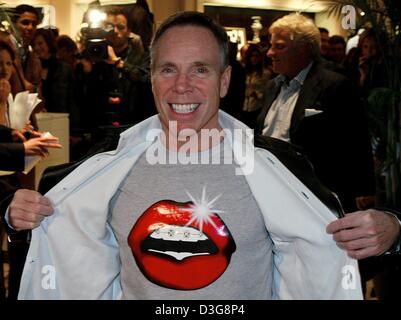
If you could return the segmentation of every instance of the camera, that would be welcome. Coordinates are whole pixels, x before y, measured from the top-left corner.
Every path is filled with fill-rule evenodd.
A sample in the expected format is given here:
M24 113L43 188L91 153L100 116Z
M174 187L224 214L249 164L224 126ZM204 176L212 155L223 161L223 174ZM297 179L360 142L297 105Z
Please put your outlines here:
M89 14L89 22L84 24L86 25L81 28L81 33L85 48L82 54L82 56L88 59L93 62L98 62L104 60L108 58L108 45L110 45L107 39L114 34L114 28L112 25L105 23L105 14L98 10L92 10Z
M84 38L85 48L82 54L84 58L85 57L94 62L98 62L108 58L108 41L106 40L107 32L100 28L93 28L87 27L89 28L81 28L81 32Z

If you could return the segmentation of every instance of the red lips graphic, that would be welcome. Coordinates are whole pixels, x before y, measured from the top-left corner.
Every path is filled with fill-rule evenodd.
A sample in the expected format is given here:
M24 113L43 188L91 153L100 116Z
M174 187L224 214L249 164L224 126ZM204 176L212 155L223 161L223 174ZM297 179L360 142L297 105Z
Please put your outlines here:
M217 214L209 213L210 222L205 221L201 227L198 221L193 218L193 202L181 203L169 200L164 200L156 203L146 210L133 227L128 237L128 243L132 251L137 264L142 272L151 282L164 287L181 290L193 290L202 288L211 284L222 275L228 266L232 255L236 248L235 243L227 227Z

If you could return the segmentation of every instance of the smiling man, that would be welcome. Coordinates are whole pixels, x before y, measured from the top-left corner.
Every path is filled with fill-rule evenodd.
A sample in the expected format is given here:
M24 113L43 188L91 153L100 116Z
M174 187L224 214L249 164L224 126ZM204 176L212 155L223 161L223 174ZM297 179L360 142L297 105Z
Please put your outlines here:
M95 156L84 163L51 190L44 197L35 192L23 190L17 192L9 208L8 221L16 230L34 228L19 295L21 299L249 299L358 299L362 297L356 261L347 257L324 230L338 212L338 203L314 178L304 158L285 143L267 138L258 138L258 145L270 149L254 148L249 128L218 109L220 100L227 92L231 69L228 63L228 38L224 29L200 12L181 12L167 19L158 29L151 48L152 64L152 86L159 114L123 133L117 150ZM188 140L205 142L188 151L196 157L217 156L217 163L200 164L176 162L150 164L147 150L157 145L159 151L169 155L180 153ZM352 277L345 279L347 285L342 286L343 279L342 268L346 265L352 270ZM237 161L242 150L247 150L244 162ZM254 162L250 173L243 170L248 162ZM203 141L201 131L211 132ZM43 285L50 279L54 286ZM300 173L297 179L290 171ZM45 280L38 276L44 271Z
M216 36L212 32L206 33L203 28L197 26L189 25L187 26L172 27L164 33L162 38L155 38L151 49L152 61L152 85L163 130L171 135L176 133L168 129L169 121L176 121L178 126L177 133L184 133L183 129L191 129L201 138L200 129L221 129L218 119L218 114L220 99L226 95L230 80L231 70L226 56L221 53L226 51L226 41L220 37L227 35L218 34L220 43L213 41ZM193 35L193 41L188 42L188 34ZM177 48L185 47L186 50L177 51ZM183 139L182 144L187 140Z

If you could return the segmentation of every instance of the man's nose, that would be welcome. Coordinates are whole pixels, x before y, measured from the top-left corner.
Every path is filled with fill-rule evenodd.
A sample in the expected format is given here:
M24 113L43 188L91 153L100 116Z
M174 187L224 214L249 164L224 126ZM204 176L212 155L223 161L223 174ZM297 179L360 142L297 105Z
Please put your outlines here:
M26 25L26 29L31 30L35 29L34 28L34 24L33 23L29 23Z
M175 87L176 92L180 93L184 93L190 90L191 90L191 82L190 78L187 74L183 73L179 73L176 78Z
M269 49L266 54L268 58L269 56L269 58L272 57L274 55L274 51L272 47L270 48Z

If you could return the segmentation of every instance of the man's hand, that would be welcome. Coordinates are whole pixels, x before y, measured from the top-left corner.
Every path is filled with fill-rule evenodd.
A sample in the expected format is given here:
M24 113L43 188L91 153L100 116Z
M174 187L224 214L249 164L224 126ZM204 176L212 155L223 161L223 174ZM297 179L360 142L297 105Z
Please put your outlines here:
M108 57L105 61L106 63L111 64L115 64L115 63L118 59L118 58L112 46L109 45L107 48L108 52Z
M337 220L329 224L326 229L327 233L332 234L334 239L339 247L347 251L348 256L357 259L361 259L382 254L388 250L392 246L400 232L400 225L398 221L393 215L373 209L363 211L359 211L348 214L343 218Z
M88 59L86 58L84 58L80 60L81 66L82 64L83 72L86 74L88 74L92 72L93 68L92 62Z
M9 223L16 231L29 230L33 229L39 226L43 219L53 214L53 208L50 201L39 193L33 190L29 190L21 189L16 192L11 203L9 207Z

